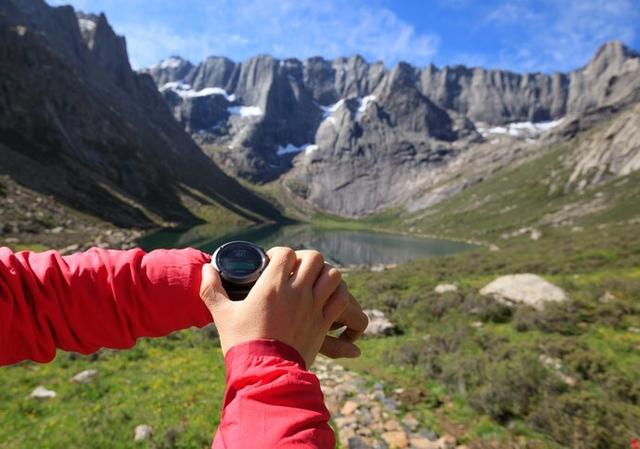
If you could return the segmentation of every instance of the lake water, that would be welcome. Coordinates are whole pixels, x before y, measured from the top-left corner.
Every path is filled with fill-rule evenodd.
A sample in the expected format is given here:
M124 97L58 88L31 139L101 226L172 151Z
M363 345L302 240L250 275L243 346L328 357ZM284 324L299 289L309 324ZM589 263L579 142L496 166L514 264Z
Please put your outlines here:
M273 246L288 246L297 249L315 249L321 252L329 262L341 266L393 264L431 257L451 254L470 249L473 245L453 241L413 237L395 234L348 230L323 229L307 225L270 225L212 237L207 235L207 227L197 227L185 232L163 231L150 236L142 242L142 247L148 250L164 247L195 247L211 254L221 244L231 240L245 240L253 242L267 249Z

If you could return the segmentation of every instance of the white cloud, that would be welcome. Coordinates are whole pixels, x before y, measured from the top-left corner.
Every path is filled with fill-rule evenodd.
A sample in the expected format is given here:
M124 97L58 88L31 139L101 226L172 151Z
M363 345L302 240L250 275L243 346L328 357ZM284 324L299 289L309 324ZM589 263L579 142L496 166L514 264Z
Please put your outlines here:
M582 66L591 58L598 47L607 41L615 39L630 43L636 37L640 15L636 0L565 0L561 2L550 0L511 0L504 2L489 12L485 20L485 26L512 27L520 34L520 39L513 39L511 34L506 33L497 61L498 65L521 71L534 71L571 70Z

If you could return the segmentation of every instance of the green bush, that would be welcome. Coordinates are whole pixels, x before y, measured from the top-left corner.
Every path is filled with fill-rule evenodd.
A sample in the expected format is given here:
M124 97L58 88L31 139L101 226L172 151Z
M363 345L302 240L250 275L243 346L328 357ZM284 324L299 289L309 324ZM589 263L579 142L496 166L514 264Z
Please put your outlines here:
M569 447L585 449L627 449L631 438L640 434L640 413L627 405L612 401L605 401L596 397L592 393L583 391L557 396L546 396L529 418L529 422L537 429L548 434L560 443Z

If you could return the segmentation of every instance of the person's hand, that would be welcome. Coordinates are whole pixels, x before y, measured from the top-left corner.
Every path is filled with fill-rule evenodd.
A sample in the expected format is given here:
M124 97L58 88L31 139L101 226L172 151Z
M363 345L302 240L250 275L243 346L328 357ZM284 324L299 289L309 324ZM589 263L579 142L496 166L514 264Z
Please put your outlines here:
M356 356L360 353L352 342L358 336L361 320L356 318L358 308L342 282L340 274L335 268L325 265L324 260L317 251L294 251L288 248L278 247L269 251L270 262L244 301L232 302L224 290L219 274L210 264L204 265L200 295L212 314L220 336L222 349L225 354L231 347L243 342L262 338L275 339L294 347L301 355L309 367L323 344L336 354L343 356ZM349 326L352 322L355 330L343 332L340 338L327 337L326 334L333 324L341 321Z

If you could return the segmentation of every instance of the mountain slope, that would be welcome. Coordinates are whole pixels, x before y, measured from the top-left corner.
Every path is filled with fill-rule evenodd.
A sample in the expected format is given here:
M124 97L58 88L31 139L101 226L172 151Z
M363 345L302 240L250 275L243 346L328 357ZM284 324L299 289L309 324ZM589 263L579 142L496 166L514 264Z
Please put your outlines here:
M604 44L585 67L566 74L517 74L504 71L458 66L439 69L432 65L421 69L402 63L389 70L381 63L368 64L359 56L328 61L321 58L279 60L263 55L238 63L215 56L195 66L175 56L147 70L155 80L176 117L206 151L229 171L255 182L271 181L284 174L282 182L291 199L324 212L356 218L398 205L413 211L434 204L488 176L483 166L495 170L538 148L533 144L545 130L598 109L628 105L640 99L640 55L617 41ZM457 178L458 185L430 194L436 186ZM465 180L464 163L473 163L479 171Z
M25 188L51 196L65 205L85 212L117 225L142 227L160 224L196 222L201 208L211 208L249 222L280 219L280 212L226 175L210 160L173 119L150 77L134 73L129 66L124 38L115 35L104 16L76 14L71 7L50 7L40 0L4 0L0 5L0 65L3 75L0 86L0 174L7 175Z

